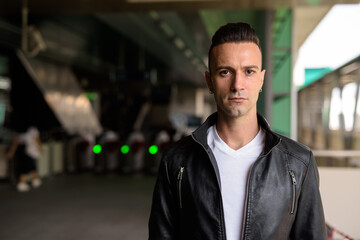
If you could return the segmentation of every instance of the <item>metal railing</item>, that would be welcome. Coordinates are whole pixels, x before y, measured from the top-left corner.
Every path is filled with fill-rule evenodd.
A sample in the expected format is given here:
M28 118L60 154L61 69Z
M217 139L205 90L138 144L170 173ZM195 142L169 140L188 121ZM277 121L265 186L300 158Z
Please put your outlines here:
M328 240L335 240L334 236L337 235L341 236L344 240L355 240L355 238L353 238L339 230L332 226L328 224L326 224L328 233Z

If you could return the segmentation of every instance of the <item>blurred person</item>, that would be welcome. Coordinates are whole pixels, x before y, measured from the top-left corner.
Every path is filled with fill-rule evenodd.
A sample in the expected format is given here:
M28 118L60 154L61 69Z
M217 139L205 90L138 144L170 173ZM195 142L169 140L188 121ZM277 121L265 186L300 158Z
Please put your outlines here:
M149 224L149 240L160 239L208 240L217 239L237 240L241 239L252 240L272 239L281 240L295 239L312 240L322 240L327 238L322 204L319 188L319 178L316 164L311 149L272 131L266 121L257 111L256 104L263 85L265 71L262 67L262 56L259 41L254 29L246 23L231 23L219 28L212 39L212 44L209 50L209 70L205 72L206 83L217 104L217 112L213 114L196 130L189 136L172 145L163 155L154 192Z
M41 181L36 171L37 171L36 162L40 155L42 149L38 129L35 127L31 126L24 132L14 137L14 139L7 155L8 159L13 159L16 152L17 154L17 172L19 175L19 179L17 185L17 190L20 192L25 192L30 190L30 186L28 184L28 175L30 175L31 181L31 185L33 188L37 188L41 185Z

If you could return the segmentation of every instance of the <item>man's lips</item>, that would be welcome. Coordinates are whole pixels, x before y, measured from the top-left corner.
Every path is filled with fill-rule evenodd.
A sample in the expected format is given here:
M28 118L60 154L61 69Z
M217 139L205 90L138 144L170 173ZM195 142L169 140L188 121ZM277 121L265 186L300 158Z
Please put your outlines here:
M238 102L242 102L246 100L248 100L244 97L232 97L228 98L230 100L228 101Z

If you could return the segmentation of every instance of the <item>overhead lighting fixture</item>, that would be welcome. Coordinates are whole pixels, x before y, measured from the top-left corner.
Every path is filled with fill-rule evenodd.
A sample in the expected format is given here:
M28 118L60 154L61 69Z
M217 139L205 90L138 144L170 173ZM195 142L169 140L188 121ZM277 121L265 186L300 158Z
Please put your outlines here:
M160 18L159 14L155 11L150 11L149 14L151 18L155 20L159 20Z
M178 49L183 52L183 53L192 63L194 65L199 69L203 69L202 70L206 68L206 65L204 65L201 59L197 58L192 50L188 49L184 41L178 36L176 34L172 27L165 21L161 18L160 14L156 11L150 11L149 13L150 19L151 17L154 21L155 25L160 28L163 32L176 47Z
M160 27L168 37L173 37L175 34L171 27L165 22L163 21L162 20L159 24Z
M187 58L191 58L194 54L193 53L190 49L186 49L184 52L184 54Z
M183 40L178 37L175 37L173 41L177 48L181 50L183 50L185 48L185 44Z

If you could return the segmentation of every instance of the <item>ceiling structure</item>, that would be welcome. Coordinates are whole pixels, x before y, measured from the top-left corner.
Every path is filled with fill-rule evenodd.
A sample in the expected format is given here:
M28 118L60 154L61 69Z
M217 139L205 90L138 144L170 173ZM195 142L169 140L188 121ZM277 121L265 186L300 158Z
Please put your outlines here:
M165 86L171 86L183 84L205 88L204 73L207 67L207 53L212 35L220 26L230 22L244 21L253 26L259 36L264 54L264 66L267 70L265 89L259 100L259 107L276 131L288 136L292 133L296 133L296 118L291 110L296 108L290 104L295 104L291 83L294 60L300 47L334 4L358 4L359 0L201 0L194 1L186 0L66 0L59 1L53 0L0 0L0 48L4 43L16 49L20 49L22 37L22 23L24 10L23 6L27 6L29 25L34 24L42 35L47 48L38 54L40 59L66 65L74 69L84 90L95 90L101 93L107 93L115 89L104 81L110 82L114 72L124 75L130 86L119 83L117 88L131 96L131 100L142 100L137 93L153 97L170 90L162 91L161 84L155 84L151 81L145 83L139 88L137 82L130 79L132 75L145 73L145 66L156 72L156 79ZM88 77L93 78L88 81L102 86L85 89L81 82ZM82 71L94 71L89 74L77 74ZM152 87L160 89L152 93ZM122 95L115 93L116 98ZM169 96L163 94L164 99ZM138 108L135 104L132 108Z
M0 0L0 16L5 15L21 15L22 4L27 4L29 11L29 15L57 16L62 15L90 15L132 40L156 57L166 63L170 69L174 69L173 74L192 81L197 85L204 84L202 76L207 64L207 52L210 42L210 37L218 27L228 22L241 21L249 22L255 29L264 28L264 17L266 10L275 10L285 8L293 8L293 42L296 51L334 4L343 3L358 3L358 0L301 0L297 1L277 0L201 0L194 1L186 0L104 0L100 1L90 0L73 1L73 0L52 1L46 0L30 0L16 1ZM282 19L274 19L273 26Z
M101 0L103 1L87 0L76 1L68 0L57 1L53 0L27 0L29 6L34 12L41 13L47 13L51 14L58 13L108 13L131 12L148 11L152 10L163 11L197 11L207 9L246 10L259 9L291 8L295 7L318 6L327 6L336 4L355 3L355 4L360 3L356 0L291 0L293 1L285 0L216 0ZM1 0L1 13L18 11L22 1L13 1Z

